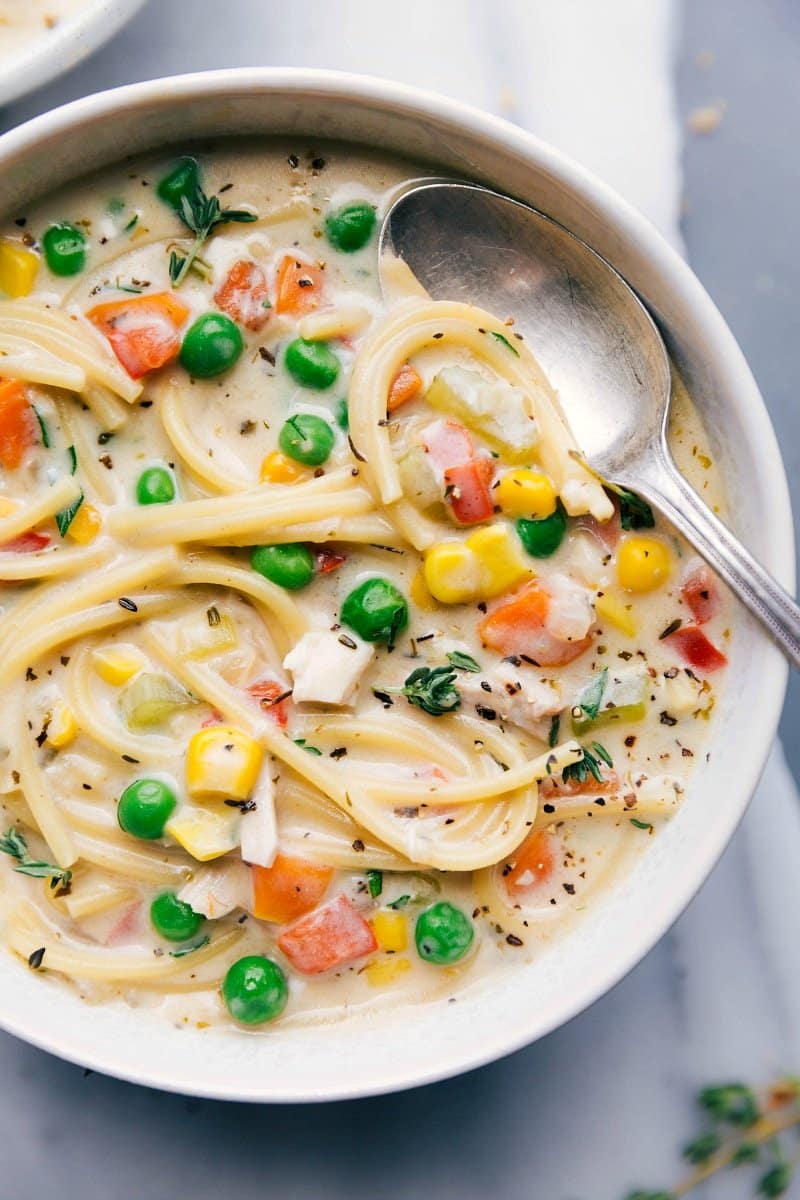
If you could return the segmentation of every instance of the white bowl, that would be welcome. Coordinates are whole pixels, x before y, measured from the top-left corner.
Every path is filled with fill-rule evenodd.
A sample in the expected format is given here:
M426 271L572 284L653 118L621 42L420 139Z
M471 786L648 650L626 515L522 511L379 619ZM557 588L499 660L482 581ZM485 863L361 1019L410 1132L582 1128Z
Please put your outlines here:
M144 4L146 0L89 0L85 7L33 40L10 62L3 62L0 74L0 106L10 103L71 69L111 38Z
M455 1003L439 1002L349 1017L324 1028L276 1028L258 1036L233 1029L175 1030L147 1011L87 1005L0 954L0 1025L48 1051L103 1072L168 1090L236 1100L298 1101L362 1096L441 1079L495 1059L555 1029L597 999L639 961L677 918L716 863L749 802L775 734L788 671L778 651L742 611L731 644L728 688L719 706L710 761L698 769L683 807L624 881L537 962L462 994ZM787 587L793 587L793 535L787 488L778 446L757 388L733 336L692 272L641 216L585 171L530 135L503 122L437 96L378 80L322 71L249 69L162 79L90 97L38 118L0 139L0 211L13 213L31 198L82 172L158 145L231 134L336 137L393 150L482 181L534 204L579 234L609 259L646 298L658 316L708 426L717 455L731 484L732 525Z

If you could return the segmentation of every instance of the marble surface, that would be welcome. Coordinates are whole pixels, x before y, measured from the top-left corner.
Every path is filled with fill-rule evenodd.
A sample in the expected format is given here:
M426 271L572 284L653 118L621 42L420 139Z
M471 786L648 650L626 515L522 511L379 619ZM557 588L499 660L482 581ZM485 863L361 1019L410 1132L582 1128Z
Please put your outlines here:
M1 1194L19 1200L57 1193L92 1200L230 1195L338 1198L353 1195L471 1200L489 1193L499 1200L618 1200L633 1183L669 1183L677 1166L676 1146L693 1130L692 1091L708 1078L746 1075L764 1080L783 1068L800 1069L800 959L797 953L797 881L800 876L800 806L779 751L775 753L753 805L716 872L672 931L627 979L590 1010L539 1044L466 1077L397 1096L317 1108L230 1106L158 1094L80 1071L0 1034L0 1120L6 1148ZM797 250L787 253L780 237L794 239L798 158L773 131L765 138L752 113L774 54L784 69L776 87L796 125L800 106L800 23L792 0L694 0L683 15L670 0L493 0L406 0L401 12L386 0L297 0L283 11L260 0L154 0L103 52L73 74L0 115L0 129L71 98L114 84L176 71L258 63L340 67L380 74L431 87L515 119L583 160L643 209L677 245L684 235L692 259L730 315L747 351L775 385L773 417L796 437L788 455L797 455L797 413L788 406L799 350L770 325L797 274ZM729 108L719 133L686 148L688 210L681 234L681 113L720 94L729 95ZM758 210L756 175L785 184L762 243L739 232ZM712 1200L738 1200L751 1192L731 1175L707 1190ZM694 53L720 47L714 66L697 67Z

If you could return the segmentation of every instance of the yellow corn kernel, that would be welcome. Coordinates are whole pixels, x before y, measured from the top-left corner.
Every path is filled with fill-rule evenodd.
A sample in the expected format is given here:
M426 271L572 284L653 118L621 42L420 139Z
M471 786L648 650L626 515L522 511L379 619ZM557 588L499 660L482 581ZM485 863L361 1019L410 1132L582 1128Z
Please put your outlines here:
M62 749L71 743L78 734L78 725L70 709L61 701L57 701L51 713L47 728L47 744L54 749Z
M410 598L413 604L421 610L430 612L435 611L437 607L437 603L431 594L426 582L424 570L421 566L413 577L409 589Z
M635 637L638 631L638 625L629 609L621 600L605 591L602 596L598 596L595 600L595 609L597 618L612 625L629 637Z
M92 653L92 663L97 674L106 682L114 686L121 686L134 676L142 668L143 660L133 652L123 648L109 645L95 649Z
M10 515L18 509L18 502L6 497L0 497L0 517L6 516Z
M262 462L260 476L261 482L269 482L287 484L293 484L306 477L308 473L304 467L279 451L274 451L266 456Z
M184 803L165 824L165 833L176 841L196 860L205 862L228 853L238 845L238 813L219 804L199 806Z
M263 752L259 743L245 733L230 726L224 725L199 730L191 737L187 753L186 772L188 793L194 798L243 800L248 798L255 787L262 764Z
M530 578L533 573L519 551L518 542L507 526L500 524L495 524L477 530L466 539L466 547L475 557L479 565L479 594L481 598L490 598L508 590L524 579Z
M669 551L664 543L657 538L645 536L629 536L620 543L617 553L616 571L619 584L627 590L639 593L650 592L667 581L671 567Z
M19 242L3 237L0 241L0 290L10 297L15 298L26 296L32 291L39 266L39 256Z
M408 944L407 919L403 913L395 910L380 911L373 917L370 923L379 946L384 951L402 952L406 949Z
M529 517L540 519L550 516L556 509L556 493L552 483L546 475L526 469L516 469L506 473L501 479L494 491L495 500L505 514L514 517Z
M393 958L374 960L369 963L364 971L371 986L378 987L390 985L411 969L411 962L406 958Z
M86 545L93 541L100 531L102 522L99 512L94 506L84 501L81 505L67 530L67 535L80 545Z
M464 542L449 541L432 546L425 552L424 569L425 582L432 596L438 601L445 604L456 604L467 603L476 597L479 585L479 565L475 556Z

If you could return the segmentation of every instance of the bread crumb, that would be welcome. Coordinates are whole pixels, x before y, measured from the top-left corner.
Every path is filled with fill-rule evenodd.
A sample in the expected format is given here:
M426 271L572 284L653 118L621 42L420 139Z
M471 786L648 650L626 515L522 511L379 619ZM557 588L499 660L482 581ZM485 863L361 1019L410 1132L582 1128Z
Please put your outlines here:
M687 126L691 132L697 135L708 135L713 133L720 125L726 110L725 101L718 100L697 108L690 113L687 122Z

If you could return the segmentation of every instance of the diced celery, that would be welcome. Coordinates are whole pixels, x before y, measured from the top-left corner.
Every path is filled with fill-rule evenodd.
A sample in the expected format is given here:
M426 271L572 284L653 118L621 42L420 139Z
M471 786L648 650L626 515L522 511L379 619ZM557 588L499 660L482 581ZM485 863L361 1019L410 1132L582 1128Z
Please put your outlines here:
M436 375L428 389L425 398L433 408L459 418L466 425L480 434L492 448L500 452L508 464L529 462L539 439L537 424L530 416L524 392L502 380L488 380L476 372L460 366L452 366L443 369Z
M120 695L120 706L124 718L130 729L141 729L161 724L178 711L194 705L198 702L175 680L165 675L143 671L123 689Z
M401 484L405 497L416 506L424 510L443 500L443 490L436 478L427 454L420 446L411 448L399 461L398 466Z
M216 607L212 607L197 620L192 621L181 628L179 636L179 649L182 656L194 660L204 660L235 648L239 642L234 622L228 614L220 613Z
M644 719L647 709L647 693L650 680L645 666L637 666L616 672L609 672L596 716L587 713L580 703L582 699L595 684L593 679L576 699L572 708L572 730L577 735L614 723L632 723Z

